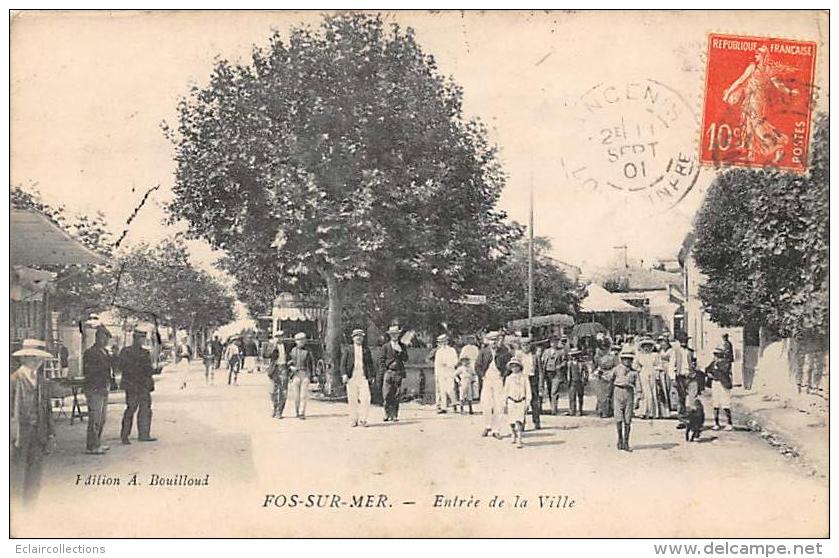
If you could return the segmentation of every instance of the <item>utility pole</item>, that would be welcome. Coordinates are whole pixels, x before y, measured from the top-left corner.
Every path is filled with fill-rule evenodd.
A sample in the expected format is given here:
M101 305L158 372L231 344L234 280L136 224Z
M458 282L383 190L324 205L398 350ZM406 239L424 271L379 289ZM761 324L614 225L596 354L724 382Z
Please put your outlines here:
M533 192L533 172L531 168L530 183L529 224L528 269L528 338L532 339L533 303L533 270L534 248L533 244L534 236Z

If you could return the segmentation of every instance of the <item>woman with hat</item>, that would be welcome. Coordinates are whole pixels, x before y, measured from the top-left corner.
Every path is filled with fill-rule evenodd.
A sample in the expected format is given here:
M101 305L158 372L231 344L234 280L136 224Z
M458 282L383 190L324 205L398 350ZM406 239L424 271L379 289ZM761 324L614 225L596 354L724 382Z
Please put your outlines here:
M531 386L529 377L523 371L523 363L514 355L507 364L507 370L508 374L505 379L503 391L506 405L505 410L513 435L513 442L519 448L524 447L522 438L527 408L530 404L532 396Z
M10 486L12 500L20 500L24 503L31 503L37 494L40 483L43 456L47 453L49 440L54 434L49 399L43 391L38 371L46 359L52 358L51 354L45 350L45 342L33 339L25 339L21 349L11 355L19 359L20 365L10 376Z
M639 341L639 353L636 358L636 362L639 368L639 375L641 387L641 400L640 413L642 418L651 419L660 417L660 410L658 400L658 388L656 362L656 356L653 352L653 348L656 343L650 338L644 338Z
M405 376L405 364L408 360L407 349L400 339L401 331L399 325L391 325L387 332L389 339L381 346L380 361L380 368L382 375L382 395L384 404L385 422L398 420L399 404L399 394L402 381Z

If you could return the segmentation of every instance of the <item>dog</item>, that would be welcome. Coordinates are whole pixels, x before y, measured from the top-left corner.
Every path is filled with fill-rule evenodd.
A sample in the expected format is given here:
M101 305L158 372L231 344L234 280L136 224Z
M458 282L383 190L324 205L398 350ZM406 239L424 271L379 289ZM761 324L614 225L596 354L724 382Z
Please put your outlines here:
M685 426L685 441L690 442L698 440L702 431L705 420L705 415L704 408L701 401L696 397L690 405L686 416L684 420Z

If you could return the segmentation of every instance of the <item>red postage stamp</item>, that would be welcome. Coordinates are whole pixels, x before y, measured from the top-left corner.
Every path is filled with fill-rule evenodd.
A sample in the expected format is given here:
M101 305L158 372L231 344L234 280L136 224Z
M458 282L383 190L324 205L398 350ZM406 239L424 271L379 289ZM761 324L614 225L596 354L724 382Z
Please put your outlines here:
M700 148L700 162L706 164L757 167L772 167L799 172L806 171L809 143L816 44L812 42L766 38L710 34L708 44L704 110Z

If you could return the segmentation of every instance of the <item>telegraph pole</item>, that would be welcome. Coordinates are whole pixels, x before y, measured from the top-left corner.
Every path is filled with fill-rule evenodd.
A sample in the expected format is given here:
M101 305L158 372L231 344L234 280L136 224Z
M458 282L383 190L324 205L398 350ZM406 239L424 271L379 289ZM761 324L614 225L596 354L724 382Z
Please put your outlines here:
M533 172L531 168L530 182L529 221L528 270L528 338L532 338L532 327L534 305L533 302L533 294L534 285L533 272L534 248L533 244L534 238L534 225L533 202Z

